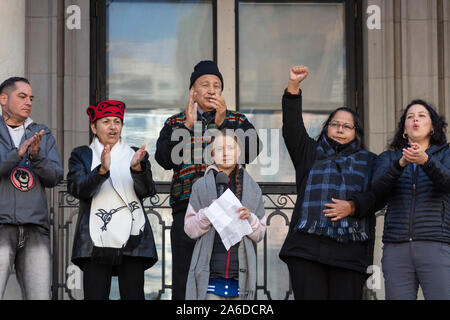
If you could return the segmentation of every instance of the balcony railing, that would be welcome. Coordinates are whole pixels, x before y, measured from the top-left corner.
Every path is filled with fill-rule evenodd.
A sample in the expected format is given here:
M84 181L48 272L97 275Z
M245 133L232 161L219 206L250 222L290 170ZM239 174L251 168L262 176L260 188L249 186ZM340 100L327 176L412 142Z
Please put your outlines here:
M257 245L258 273L256 298L261 300L284 299L293 299L287 266L278 257L278 253L285 238L296 199L296 187L294 183L260 183L266 211L267 229L264 239ZM65 181L51 191L50 202L52 237L53 269L53 276L52 295L53 299L82 299L82 272L70 262L73 239L78 213L78 200L68 193ZM157 183L157 195L144 201L144 206L152 227L158 253L159 261L146 272L146 284L145 291L147 299L170 299L171 293L171 261L170 232L172 219L169 201L169 193L170 183ZM374 291L366 290L365 299L378 299Z

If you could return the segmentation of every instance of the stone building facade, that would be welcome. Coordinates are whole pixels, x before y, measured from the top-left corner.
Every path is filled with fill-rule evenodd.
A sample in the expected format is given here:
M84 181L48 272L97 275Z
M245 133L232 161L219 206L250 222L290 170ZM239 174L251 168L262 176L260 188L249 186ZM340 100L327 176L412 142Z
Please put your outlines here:
M414 98L422 98L432 103L446 119L450 120L450 0L363 0L354 2L356 15L360 24L361 41L351 44L358 47L357 61L358 75L355 86L357 94L354 106L363 117L364 122L366 145L372 152L381 153L392 136L403 108ZM55 134L60 152L67 172L67 162L72 148L89 142L89 128L85 110L95 95L92 76L93 64L99 63L92 52L93 38L97 34L93 27L98 27L99 13L94 11L104 7L100 0L1 0L0 5L0 36L2 43L0 54L0 80L15 75L27 77L31 81L35 97L32 117L35 121L47 124ZM239 1L231 0L216 0L214 4L215 57L226 81L224 95L230 109L239 109L237 78L239 51L237 47L238 22L236 11ZM377 227L377 237L374 263L380 267L383 222L380 218ZM370 29L367 25L374 12L366 12L371 5L380 8L380 29ZM69 29L67 23L74 13L66 10L72 5L79 6L79 28ZM9 282L7 297L15 297L17 290L14 286L14 281ZM377 298L384 298L384 291L382 287L377 292Z

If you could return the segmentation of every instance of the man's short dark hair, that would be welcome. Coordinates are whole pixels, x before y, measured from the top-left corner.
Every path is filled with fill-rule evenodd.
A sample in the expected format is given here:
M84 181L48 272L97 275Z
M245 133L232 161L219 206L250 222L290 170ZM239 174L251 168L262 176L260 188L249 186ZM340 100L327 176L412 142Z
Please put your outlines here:
M15 90L16 88L15 82L22 82L26 83L30 85L30 83L28 79L21 77L11 77L7 79L2 83L0 85L0 94L7 93L7 91L11 89Z

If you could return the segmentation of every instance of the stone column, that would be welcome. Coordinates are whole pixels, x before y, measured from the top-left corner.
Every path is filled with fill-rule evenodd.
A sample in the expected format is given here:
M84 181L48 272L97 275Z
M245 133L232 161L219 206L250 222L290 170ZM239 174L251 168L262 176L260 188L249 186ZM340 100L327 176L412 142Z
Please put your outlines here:
M24 76L25 72L25 0L2 0L0 3L0 39L2 39L2 44L0 52L0 83L12 76Z
M400 11L401 18L402 48L401 52L402 68L401 81L402 79L402 110L413 99L420 98L429 102L436 107L439 102L439 92L438 71L439 67L438 58L438 43L437 4L437 0L402 0Z
M4 0L0 2L0 39L2 39L2 44L0 52L0 83L12 76L16 76L25 77L25 4L25 0ZM21 292L14 273L9 278L8 284L5 291L4 300L11 300L21 299Z
M440 87L439 101L440 113L445 116L447 122L450 121L450 0L438 0L438 14L441 12L440 20L438 21L440 30L439 33L439 38L440 62L441 66L439 69L440 73L439 75ZM450 138L450 129L447 132L447 137Z
M385 150L388 142L393 136L397 123L404 108L414 99L424 99L436 107L438 111L448 119L450 114L450 88L449 84L450 66L449 54L450 42L449 31L450 1L446 0L364 0L363 5L363 17L364 79L364 87L365 129L367 146L371 151L379 153ZM368 30L365 23L368 17L366 10L369 5L377 5L381 10L381 30ZM381 240L383 229L383 217L377 218L374 264L381 266ZM384 288L378 291L378 298L384 298ZM419 291L419 299L424 297Z
M70 30L64 26L64 71L59 75L63 77L64 94L63 99L63 109L64 117L63 121L64 135L64 144L63 157L67 163L72 149L77 146L89 144L89 119L86 113L86 109L89 105L90 61L90 0L64 0L64 4L65 8L71 5L75 5L79 6L81 15L81 24L80 29L74 29ZM65 172L67 172L67 166L65 166Z

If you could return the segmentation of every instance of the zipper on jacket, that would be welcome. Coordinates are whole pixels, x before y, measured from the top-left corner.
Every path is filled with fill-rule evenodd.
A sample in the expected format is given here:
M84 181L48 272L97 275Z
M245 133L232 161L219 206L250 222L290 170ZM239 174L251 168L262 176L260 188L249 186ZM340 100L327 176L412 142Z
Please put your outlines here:
M413 241L413 233L412 235L413 229L413 223L415 212L415 203L417 179L417 174L418 170L417 165L415 169L414 170L414 165L412 165L413 173L412 177L413 179L413 186L412 184L413 189L413 193L411 205L411 211L409 225L409 241Z

